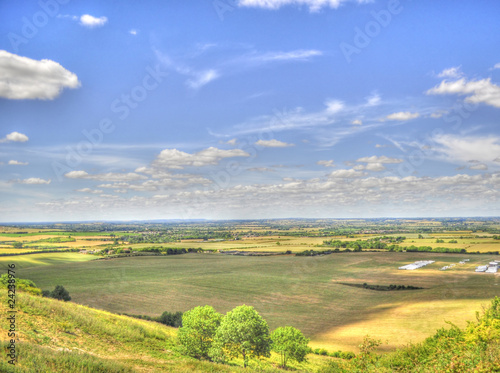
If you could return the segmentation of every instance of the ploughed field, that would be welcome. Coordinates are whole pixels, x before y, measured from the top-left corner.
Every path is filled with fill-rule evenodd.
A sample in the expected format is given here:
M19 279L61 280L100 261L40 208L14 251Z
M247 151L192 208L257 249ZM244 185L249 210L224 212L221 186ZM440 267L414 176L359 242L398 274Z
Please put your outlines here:
M69 292L74 302L118 313L158 316L164 311L184 311L199 305L213 305L220 313L242 304L253 305L269 323L272 329L278 326L293 325L310 337L312 347L323 347L329 350L355 351L365 335L382 339L387 350L409 343L420 341L450 321L460 326L473 319L476 311L499 293L500 282L497 274L474 273L475 267L489 262L499 256L460 254L367 252L354 253L350 252L311 257L296 257L292 255L257 257L246 257L207 253L164 256L127 257L105 260L78 261L91 256L73 253L54 253L0 258L0 266L4 268L9 261L17 263L17 277L32 279L41 289L52 289L57 285L63 285ZM416 290L378 291L342 284L408 285L424 288ZM411 271L397 270L401 266L420 260L434 260L435 262L417 270ZM450 264L456 264L453 268L441 272L440 268ZM469 262L458 264L462 259L469 258Z

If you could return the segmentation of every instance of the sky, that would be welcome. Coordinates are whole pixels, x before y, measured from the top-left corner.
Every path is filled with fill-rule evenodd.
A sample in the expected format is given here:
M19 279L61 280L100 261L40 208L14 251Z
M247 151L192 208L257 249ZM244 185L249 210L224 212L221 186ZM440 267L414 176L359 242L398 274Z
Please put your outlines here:
M0 222L179 219L337 218L492 216L500 216L500 2L485 0L468 1L396 0L161 0L129 1L64 0L23 1L7 0L0 2Z

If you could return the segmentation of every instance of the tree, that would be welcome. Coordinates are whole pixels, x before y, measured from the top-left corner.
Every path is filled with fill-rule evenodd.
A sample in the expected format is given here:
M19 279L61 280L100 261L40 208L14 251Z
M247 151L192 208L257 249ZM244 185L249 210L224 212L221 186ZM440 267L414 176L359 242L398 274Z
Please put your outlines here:
M49 297L59 300L68 301L72 300L71 299L71 298L68 291L62 286L61 285L57 285L54 290L50 293Z
M214 347L211 352L211 356L220 356L222 350L222 354L231 357L237 357L242 356L246 368L249 358L262 356L266 357L270 357L270 341L269 328L267 323L258 313L254 308L250 306L243 305L235 308L224 316L216 333L214 342Z
M289 358L290 359L300 362L304 361L307 354L311 352L311 350L308 346L310 339L304 337L301 331L291 326L278 327L271 335L272 345L272 350L281 355L281 367L286 368L286 364Z
M176 327L181 327L182 325L182 319L183 313L179 311L174 313L171 313L167 311L166 311L162 313L162 315L158 318L158 322L162 323L169 326Z
M188 355L198 358L211 359L208 353L212 345L216 331L220 324L222 319L222 315L216 312L214 308L210 306L200 306L186 312L182 316L182 327L179 328L178 335L179 342L183 345Z

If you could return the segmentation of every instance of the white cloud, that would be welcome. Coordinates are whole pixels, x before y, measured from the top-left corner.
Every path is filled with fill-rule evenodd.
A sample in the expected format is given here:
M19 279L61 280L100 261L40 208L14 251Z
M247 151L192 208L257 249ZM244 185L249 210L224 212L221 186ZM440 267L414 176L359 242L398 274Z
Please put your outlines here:
M379 156L381 157L376 156L373 156L369 157L364 157L357 160L356 162L365 163L370 163L391 164L396 164L401 163L404 161L402 159L392 158L385 156Z
M148 178L140 174L135 173L115 173L93 174L95 175L89 174L85 171L80 170L78 171L71 171L65 174L64 177L72 179L84 179L104 181L113 182L129 181L144 180Z
M458 78L462 76L463 74L460 69L460 66L456 67L452 67L447 69L445 69L440 73L437 76L440 78Z
M27 142L29 139L26 135L18 132L14 132L7 134L5 138L0 139L0 143L13 142Z
M309 8L310 12L316 12L320 10L324 7L327 7L335 9L339 7L343 3L348 1L346 0L239 0L238 5L241 7L254 7L275 10L280 8L283 6L291 5L306 6ZM365 0L358 0L357 3L363 3L368 2Z
M94 190L90 188L84 188L76 190L77 192L86 193L95 194L99 194L103 193L103 190Z
M357 178L361 177L365 175L363 172L359 172L358 170L350 169L341 169L331 172L328 176L331 178L335 178L333 179L340 178Z
M496 63L493 67L492 69L500 69L500 63Z
M440 84L426 91L426 94L431 95L444 95L448 94L463 95L467 96L465 99L466 102L477 103L484 103L495 107L500 108L500 87L492 82L490 78L479 80L472 80L468 81L464 78L454 81L449 81L443 80Z
M103 16L99 17L95 17L91 15L87 14L85 14L80 17L80 24L83 26L90 28L101 27L105 25L108 21L107 17Z
M482 163L491 163L497 155L500 154L500 137L492 135L488 136L467 136L445 135L438 135L431 139L435 144L432 149L441 157L450 162L467 162L470 160L475 160Z
M386 148L390 146L391 145L385 144L376 144L375 147L378 148Z
M228 145L235 146L237 144L237 140L238 139L234 138L230 140L229 140L226 142L224 142Z
M15 160L11 160L7 163L10 165L27 165L30 163L26 162L23 162Z
M254 144L256 145L264 147L271 147L278 148L294 146L294 144L292 144L280 141L275 139L270 139L272 140L259 140Z
M219 74L215 69L212 69L201 72L195 74L195 78L187 80L187 84L188 86L193 89L198 89L209 83L214 80L221 76Z
M444 110L438 110L438 111L431 113L430 116L431 118L436 119L440 118L444 115L448 113L448 111Z
M333 114L337 113L341 111L345 108L345 106L343 102L339 100L329 100L325 103L326 107L326 111L329 113Z
M373 94L367 98L367 102L366 105L369 106L376 106L380 104L381 102L381 98L379 94L375 93Z
M63 68L59 63L47 59L36 60L16 55L0 49L0 97L11 99L34 99L51 100L59 96L64 88L78 88L80 85L77 75Z
M385 166L381 163L368 163L365 165L357 165L352 168L358 171L362 171L365 170L369 171L378 172L385 170L386 170Z
M193 154L188 153L175 149L164 149L153 162L152 166L157 168L178 169L182 169L186 166L201 167L211 165L216 165L221 160L225 158L240 157L249 157L250 155L246 152L240 149L222 150L214 147L210 147Z
M355 125L361 125L363 124L362 120L358 119L356 119L350 122L352 123L350 124Z
M306 60L310 59L310 57L314 57L323 55L323 52L316 50L293 50L295 51L283 52L271 52L258 54L250 56L249 59L255 62L259 62L263 63L267 62L280 61Z
M13 182L24 184L34 185L37 184L49 184L51 183L51 179L47 180L39 178L30 178L21 180L16 180Z
M336 167L334 160L321 160L316 163L319 165L321 165L327 167Z
M138 34L138 30L134 29L131 29L130 31L129 29L129 33L132 35L136 36Z
M406 111L408 112L397 112L386 116L386 117L382 119L384 120L405 121L417 118L421 115L418 113L413 113Z
M474 170L488 170L488 166L486 164L482 163L477 163L479 164L475 164L469 167L469 169Z
M265 167L255 167L251 168L248 168L247 171L259 172L263 173L264 172L275 172L275 170L271 168Z

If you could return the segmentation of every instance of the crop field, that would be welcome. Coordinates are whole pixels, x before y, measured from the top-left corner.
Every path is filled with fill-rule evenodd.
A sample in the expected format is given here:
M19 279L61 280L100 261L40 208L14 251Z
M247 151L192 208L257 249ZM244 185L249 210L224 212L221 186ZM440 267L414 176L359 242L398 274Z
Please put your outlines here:
M360 252L311 257L297 257L290 255L263 257L241 257L217 254L192 254L164 256L129 257L106 260L88 261L92 256L73 253L37 254L20 257L1 258L1 267L13 261L17 264L19 277L32 279L41 289L52 289L59 284L67 288L75 302L113 312L156 316L165 311L185 311L195 306L209 304L222 313L242 304L253 305L266 319L272 328L282 325L292 325L302 330L312 341L311 346L355 351L365 335L384 339L384 349L393 349L410 341L420 341L449 320L463 327L466 320L473 319L476 311L498 293L500 278L497 274L474 273L474 267L494 259L498 256L418 253L366 253ZM396 284L418 286L424 289L400 291L376 291L344 285L340 283L384 285ZM418 260L436 260L431 264L416 271L403 271L396 268ZM451 270L439 271L442 266L457 263ZM459 260L470 258L466 264L458 265Z

